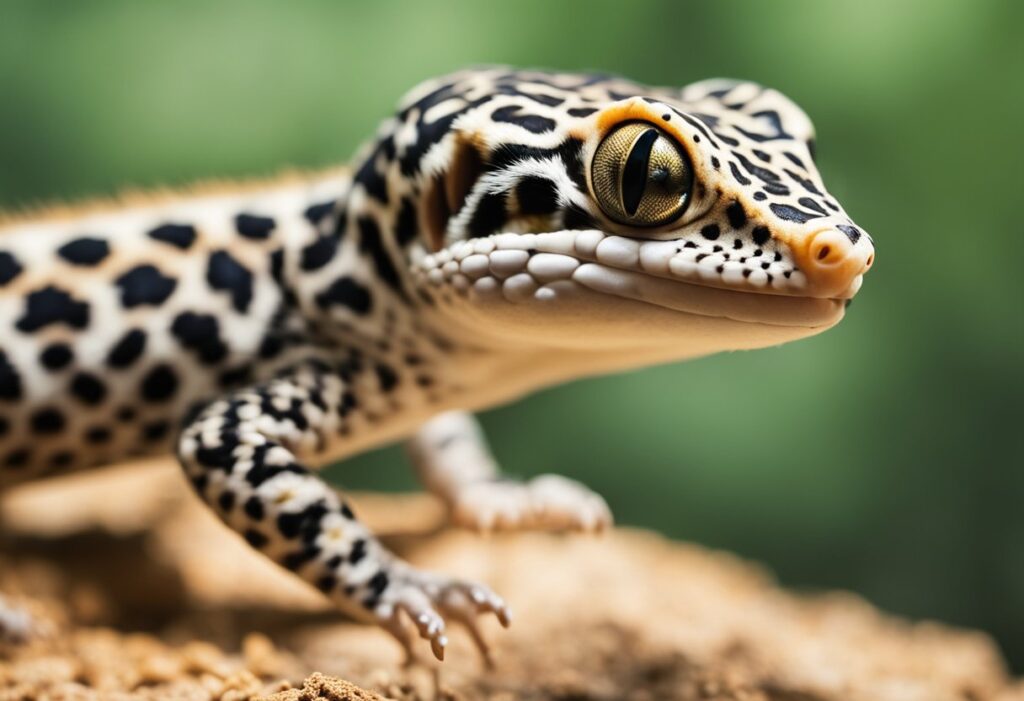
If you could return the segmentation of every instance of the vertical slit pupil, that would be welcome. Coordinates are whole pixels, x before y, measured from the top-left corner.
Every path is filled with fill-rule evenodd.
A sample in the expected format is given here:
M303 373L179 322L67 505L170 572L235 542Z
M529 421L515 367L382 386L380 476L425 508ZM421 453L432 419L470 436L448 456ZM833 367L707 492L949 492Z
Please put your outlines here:
M649 159L654 143L659 137L659 132L651 127L637 138L627 157L622 174L622 200L624 211L630 216L635 215L642 199L647 184Z

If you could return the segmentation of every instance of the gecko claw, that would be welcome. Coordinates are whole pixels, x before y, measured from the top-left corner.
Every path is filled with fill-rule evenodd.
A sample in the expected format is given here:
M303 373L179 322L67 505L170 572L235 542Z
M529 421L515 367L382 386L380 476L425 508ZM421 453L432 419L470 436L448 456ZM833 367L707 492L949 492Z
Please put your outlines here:
M399 615L402 611L416 628L421 638L428 641L434 657L443 662L449 640L446 631L446 618L461 624L469 631L475 644L485 659L490 659L490 652L478 626L480 614L493 613L503 627L507 628L512 620L509 609L503 599L483 585L455 580L409 569L396 579L396 587L386 601L377 608L377 613L382 619L383 627L396 638L411 657L412 651L409 635Z

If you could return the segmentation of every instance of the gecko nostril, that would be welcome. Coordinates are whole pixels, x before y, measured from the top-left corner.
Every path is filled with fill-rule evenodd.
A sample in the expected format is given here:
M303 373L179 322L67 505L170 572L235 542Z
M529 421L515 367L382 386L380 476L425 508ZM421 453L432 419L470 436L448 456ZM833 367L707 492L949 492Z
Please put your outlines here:
M872 266L874 259L874 253L870 254L865 262L865 270L866 270Z
M823 261L828 257L831 252L830 246L826 245L820 248L816 256L819 261Z

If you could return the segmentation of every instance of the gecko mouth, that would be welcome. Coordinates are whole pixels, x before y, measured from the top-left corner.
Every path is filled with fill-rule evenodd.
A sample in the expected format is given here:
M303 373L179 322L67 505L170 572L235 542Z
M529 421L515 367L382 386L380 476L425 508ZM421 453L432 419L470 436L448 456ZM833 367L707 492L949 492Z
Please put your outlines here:
M567 230L535 234L505 233L459 242L414 262L414 274L428 287L449 287L475 301L500 300L515 304L549 303L587 291L653 305L675 311L742 322L791 327L828 327L842 318L845 302L859 289L861 275L838 297L810 296L807 281L783 248L772 242L754 251L726 251L720 244L696 243L688 239L665 241L628 238L595 230Z

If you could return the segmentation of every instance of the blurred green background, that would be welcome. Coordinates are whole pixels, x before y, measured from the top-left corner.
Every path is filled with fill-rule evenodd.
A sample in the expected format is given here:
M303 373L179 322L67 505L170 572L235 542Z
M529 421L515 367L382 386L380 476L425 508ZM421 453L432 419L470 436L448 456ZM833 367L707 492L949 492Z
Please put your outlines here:
M555 470L580 478L607 496L619 520L763 561L790 587L850 589L895 612L981 628L994 633L1017 669L1024 669L1024 452L1021 185L1024 4L976 1L704 3L659 2L307 2L5 2L0 9L0 206L109 193L124 185L180 184L199 177L267 174L287 165L315 167L344 161L406 89L429 75L480 62L610 71L653 84L679 84L718 75L753 79L783 90L807 110L817 124L820 165L829 188L876 241L879 259L843 325L821 336L778 349L722 356L556 388L482 417L505 468L520 475ZM362 457L332 475L342 483L363 487L411 488L415 485L397 448Z

